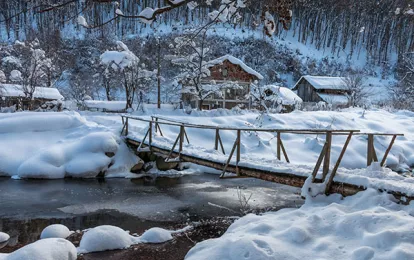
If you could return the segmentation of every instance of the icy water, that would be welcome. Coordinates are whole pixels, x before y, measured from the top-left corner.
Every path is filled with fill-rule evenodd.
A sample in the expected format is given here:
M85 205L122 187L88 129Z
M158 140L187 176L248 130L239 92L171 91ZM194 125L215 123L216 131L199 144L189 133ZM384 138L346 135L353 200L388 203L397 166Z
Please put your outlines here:
M43 228L54 223L60 223L67 226L72 230L80 230L100 225L114 225L130 231L140 233L151 227L170 227L176 224L216 217L235 216L240 215L240 194L246 197L252 196L248 204L253 210L277 209L289 207L299 207L303 202L299 195L298 189L255 179L236 179L220 180L217 175L203 174L172 178L159 178L155 180L133 179L95 179L81 180L75 179L53 180L13 180L9 178L0 178L0 230L9 233L12 237L10 245L33 242L37 240Z

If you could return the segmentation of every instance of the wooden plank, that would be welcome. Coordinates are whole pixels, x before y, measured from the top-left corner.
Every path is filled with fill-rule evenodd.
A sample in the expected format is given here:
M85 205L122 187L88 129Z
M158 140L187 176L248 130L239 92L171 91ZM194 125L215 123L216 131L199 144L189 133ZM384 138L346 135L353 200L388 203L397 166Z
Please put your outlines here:
M149 147L151 150L152 142L152 122L150 122L149 125L148 133L149 135Z
M323 172L322 181L324 181L329 171L330 165L330 160L332 141L332 132L328 131L326 134L326 143L327 147L326 149L326 153L324 157L323 168Z
M373 149L372 151L373 143L373 134L368 134L367 151L367 166L370 166L373 160L373 153L372 155Z
M332 171L329 177L327 184L326 183L325 193L328 194L334 178L341 162L348 146L353 134L353 132L351 132L348 136L342 150Z
M312 173L312 183L315 182L316 177L322 163L324 157L326 153L327 145L326 143L325 143L319 156L316 164Z
M381 166L384 166L385 163L388 155L390 151L391 150L394 143L397 137L397 135L393 135L393 137L385 153L381 162Z
M180 154L181 154L183 150L184 134L185 130L183 124L181 127L180 125L179 141L179 150Z
M128 132L128 116L126 119L126 126L125 130L125 134L127 137L129 133Z

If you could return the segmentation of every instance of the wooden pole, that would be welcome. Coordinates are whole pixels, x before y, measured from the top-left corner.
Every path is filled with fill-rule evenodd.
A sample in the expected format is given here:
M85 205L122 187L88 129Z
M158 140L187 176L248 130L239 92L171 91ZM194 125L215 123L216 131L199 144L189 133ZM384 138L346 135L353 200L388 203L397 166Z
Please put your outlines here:
M216 128L215 133L215 144L214 149L217 150L218 150L218 146L219 140L218 141L219 137L219 130L220 129Z
M334 178L338 169L342 159L345 153L349 143L353 135L353 132L350 132L343 147L336 163L330 175L327 183L325 189L325 194L328 194Z
M238 165L240 161L241 139L241 131L239 130L237 130L237 145L236 162L236 171L237 175L240 175L239 170L239 169Z
M397 136L398 135L393 135L393 137L390 143L390 144L387 149L381 162L381 166L384 166L385 163L388 155L394 143Z
M149 122L149 131L148 129L149 137L149 149L151 149L152 143L152 122Z
M188 136L186 131L184 128L184 135L188 144L190 144Z
M281 133L279 132L277 132L277 158L280 162L281 158L281 144L280 146L281 140Z
M370 166L373 160L373 151L372 149L374 141L374 137L373 134L368 134L367 151L367 166Z
M126 134L125 134L127 137L128 133L128 116L126 119L126 126L125 130Z
M281 139L280 140L280 145L282 149L283 154L287 163L290 163L290 160L289 159L283 143Z
M184 133L185 132L184 125L181 125L180 128L180 133L179 148L179 153L181 154L183 149Z
M223 169L223 171L221 175L220 174L220 178L223 178L227 169L228 166L230 162L236 148L237 144L237 141L239 140L236 139L233 146L229 156L225 165Z
M225 155L225 151L224 148L220 134L219 133L218 138L223 154Z
M327 144L325 143L320 154L314 169L312 175L312 184L315 180L317 175L317 173L319 170L322 163L324 157L326 153L327 148Z
M326 153L324 157L323 170L322 182L323 181L325 181L325 179L329 171L330 163L331 148L332 142L332 132L330 131L329 130L326 134L326 146L327 144Z

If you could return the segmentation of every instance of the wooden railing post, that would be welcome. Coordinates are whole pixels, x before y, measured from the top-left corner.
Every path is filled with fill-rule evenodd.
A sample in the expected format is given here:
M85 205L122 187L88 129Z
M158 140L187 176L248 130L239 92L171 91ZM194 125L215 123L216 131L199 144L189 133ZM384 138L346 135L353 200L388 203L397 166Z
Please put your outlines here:
M184 134L185 128L184 130L184 125L181 125L180 128L180 135L179 146L179 150L180 156L183 149Z
M218 150L219 136L219 130L220 129L216 128L215 133L215 144L214 149L217 150Z
M151 149L152 143L152 122L149 122L149 131L148 129L149 135L149 149Z
M367 166L369 166L371 165L373 161L378 162L378 160L375 149L374 140L374 134L368 134L367 154Z
M128 134L128 116L126 119L125 135L127 136Z
M277 158L280 162L281 158L281 133L279 132L277 132Z
M239 130L237 130L237 144L236 161L236 174L239 175L240 175L239 170L240 155L241 151L241 131Z
M329 171L330 165L331 146L332 144L332 132L330 131L329 130L326 134L326 152L324 158L323 168L323 172L322 181L324 181Z

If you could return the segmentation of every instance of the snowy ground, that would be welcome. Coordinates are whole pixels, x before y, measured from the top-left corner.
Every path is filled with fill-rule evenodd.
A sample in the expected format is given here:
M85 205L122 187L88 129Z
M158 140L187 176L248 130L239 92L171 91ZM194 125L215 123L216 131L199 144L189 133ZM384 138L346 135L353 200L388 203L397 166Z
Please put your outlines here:
M348 259L414 259L413 231L414 227L414 205L404 206L395 203L389 195L370 189L356 195L342 199L338 195L324 196L313 198L307 198L305 205L298 209L285 209L265 214L261 216L250 214L236 221L223 236L217 239L209 240L199 243L187 254L186 259L190 260L215 259L253 259Z

